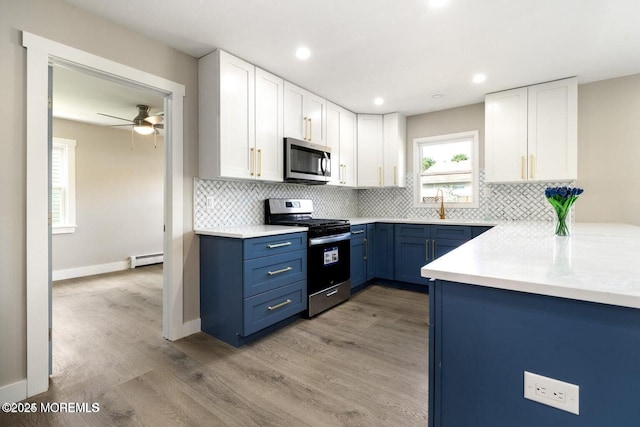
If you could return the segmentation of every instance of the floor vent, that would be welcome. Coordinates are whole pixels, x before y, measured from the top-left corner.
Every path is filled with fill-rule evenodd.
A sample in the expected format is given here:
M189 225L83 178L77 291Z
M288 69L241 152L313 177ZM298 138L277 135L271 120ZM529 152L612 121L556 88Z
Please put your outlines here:
M134 256L130 256L130 268L135 268L141 266L162 263L163 261L163 253L157 253L153 254L139 255Z

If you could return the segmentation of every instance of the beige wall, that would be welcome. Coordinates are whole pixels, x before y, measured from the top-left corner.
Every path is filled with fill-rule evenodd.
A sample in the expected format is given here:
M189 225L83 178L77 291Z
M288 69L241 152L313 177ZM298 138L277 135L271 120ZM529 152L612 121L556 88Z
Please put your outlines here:
M92 125L65 120L55 119L53 123L53 136L76 140L76 204L77 226L75 233L54 235L52 241L52 270L57 270L91 266L128 260L128 256L163 252L163 209L164 145L162 136L157 136L157 148L154 148L154 137L134 134L134 150L131 149L131 132L120 129Z
M640 73L636 75L586 84L579 86L579 127L578 132L579 144L578 185L584 188L585 192L576 204L576 218L580 221L609 222L624 222L636 225L640 225L640 138Z
M184 230L191 230L192 219L192 179L197 173L197 60L158 42L149 39L115 24L87 13L59 0L33 0L2 1L0 8L0 80L0 116L4 120L0 130L0 177L3 201L0 205L0 325L0 387L26 379L26 261L25 232L26 202L26 144L25 93L26 55L21 43L21 30L27 31L185 85L184 126ZM187 231L183 239L185 264L184 319L189 320L199 317L198 260L197 241L191 232Z
M451 109L428 113L407 117L407 171L413 171L413 139L418 138L475 130L479 131L480 168L484 168L484 103L480 103Z

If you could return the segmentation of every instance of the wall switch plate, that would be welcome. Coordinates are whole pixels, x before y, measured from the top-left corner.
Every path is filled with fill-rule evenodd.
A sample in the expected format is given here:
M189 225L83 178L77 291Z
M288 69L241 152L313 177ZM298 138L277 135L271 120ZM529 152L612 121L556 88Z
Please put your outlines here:
M524 371L524 397L531 400L559 409L579 415L579 386L536 374Z
M214 196L210 195L206 196L206 209L209 210L213 210L214 208Z
M489 187L485 187L483 190L483 197L487 198L491 197L492 193L491 188Z

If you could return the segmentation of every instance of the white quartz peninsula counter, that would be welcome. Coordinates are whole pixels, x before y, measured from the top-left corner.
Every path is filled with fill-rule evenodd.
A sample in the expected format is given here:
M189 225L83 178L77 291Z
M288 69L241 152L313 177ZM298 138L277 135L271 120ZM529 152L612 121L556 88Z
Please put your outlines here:
M554 237L552 224L544 222L514 222L501 224L422 268L421 276L450 281L518 291L636 308L640 308L640 227L624 224L598 223L574 223L571 237Z
M299 232L308 231L307 227L272 225L247 225L243 226L218 227L205 229L197 229L193 231L197 234L202 235L245 239L250 238L272 236Z

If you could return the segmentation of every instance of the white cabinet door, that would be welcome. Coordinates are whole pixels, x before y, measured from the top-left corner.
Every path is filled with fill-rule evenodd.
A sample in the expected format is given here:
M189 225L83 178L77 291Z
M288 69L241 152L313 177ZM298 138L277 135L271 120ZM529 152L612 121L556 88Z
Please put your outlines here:
M327 102L326 135L326 145L331 148L331 177L329 184L355 187L357 183L356 166L357 147L356 134L357 123L355 114L337 105Z
M406 155L406 118L401 114L397 113L385 114L383 118L384 146L383 153L384 157L383 174L383 186L388 187L405 187L406 175L405 161Z
M254 146L255 137L254 130L254 78L255 66L230 55L220 50L220 59L220 176L240 178L251 178L251 150Z
M342 110L340 117L340 153L341 175L342 184L346 186L355 187L357 183L357 120L355 114L347 110Z
M328 184L335 185L342 185L342 160L340 154L340 143L341 107L338 106L329 102L327 103L326 138L326 144L331 150L331 175Z
M485 182L510 182L525 181L527 177L527 88L520 88L486 95L485 100Z
M308 92L306 98L305 107L305 117L306 115L308 125L307 140L313 143L322 145L326 145L326 138L325 134L326 130L326 120L327 104L326 100L314 94Z
M561 181L577 180L577 78L571 78L487 95L485 100L485 182Z
M577 79L573 78L528 87L528 179L544 181L559 180L577 180Z
M285 137L295 138L301 140L306 140L307 122L305 114L305 98L307 91L291 83L284 81L284 129Z
M283 181L283 143L284 80L256 67L255 72L255 143L253 177L260 180L277 181Z
M361 114L357 115L358 141L357 181L359 187L375 187L382 186L383 174L383 117L380 115L372 115Z
M284 99L284 126L285 136L307 141L323 145L326 145L326 124L327 104L326 100L299 87L286 81L284 87L285 92Z

